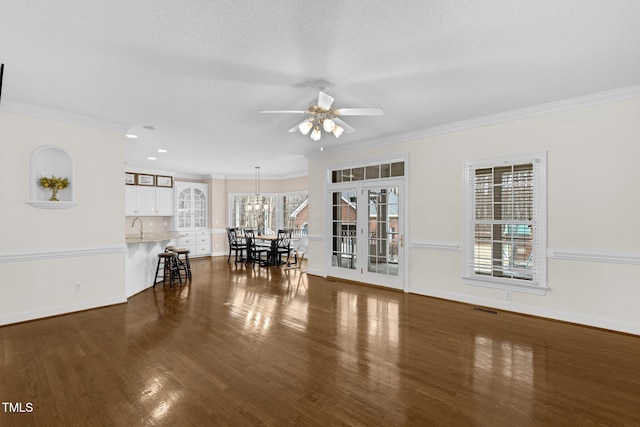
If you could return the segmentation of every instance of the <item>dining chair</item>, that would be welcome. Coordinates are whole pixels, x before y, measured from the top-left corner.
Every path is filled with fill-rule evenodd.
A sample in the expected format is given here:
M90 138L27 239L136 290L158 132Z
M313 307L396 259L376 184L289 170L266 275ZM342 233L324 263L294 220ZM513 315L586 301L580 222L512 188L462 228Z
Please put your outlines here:
M294 249L294 263L297 267L302 268L302 262L308 250L308 236L303 236L295 242Z
M227 227L228 240L229 244L229 250L228 261L229 263L232 252L235 252L235 262L237 263L239 260L239 253L242 260L242 255L247 249L247 245L246 243L239 234L240 229L233 227Z
M280 229L277 233L277 245L276 243L277 251L277 255L279 264L282 264L282 256L286 255L286 259L285 264L289 265L289 263L291 252L291 231L287 229Z
M256 245L255 233L253 229L246 228L248 229L244 229L244 234L246 242L247 248L247 255L246 262L251 262L255 266L256 262L262 264L267 262L268 258L269 248L262 246ZM265 258L262 258L262 254L265 254Z

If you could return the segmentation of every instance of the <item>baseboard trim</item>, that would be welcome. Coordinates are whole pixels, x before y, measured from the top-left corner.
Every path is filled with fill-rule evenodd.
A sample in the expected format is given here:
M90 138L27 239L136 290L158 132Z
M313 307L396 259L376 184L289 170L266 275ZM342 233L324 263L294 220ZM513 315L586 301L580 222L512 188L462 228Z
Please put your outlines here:
M123 303L127 302L126 295L122 294L122 295L98 300L84 301L79 303L67 305L43 308L39 310L16 313L0 317L0 326L12 324L39 319L66 314Z
M307 274L322 277L327 277L325 273L321 270L317 269L307 269Z
M640 325L608 318L597 316L590 316L573 312L555 310L521 305L511 302L485 298L475 297L467 295L437 290L414 287L410 287L409 292L421 295L486 307L527 315L598 328L636 335L640 335Z

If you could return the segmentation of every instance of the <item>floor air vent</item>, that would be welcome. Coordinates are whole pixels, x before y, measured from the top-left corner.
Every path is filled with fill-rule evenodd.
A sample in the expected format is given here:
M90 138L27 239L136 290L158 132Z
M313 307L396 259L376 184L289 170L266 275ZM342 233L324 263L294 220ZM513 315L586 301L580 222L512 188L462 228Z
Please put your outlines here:
M473 310L475 310L491 314L498 314L498 312L497 311L485 308L478 307L474 307Z

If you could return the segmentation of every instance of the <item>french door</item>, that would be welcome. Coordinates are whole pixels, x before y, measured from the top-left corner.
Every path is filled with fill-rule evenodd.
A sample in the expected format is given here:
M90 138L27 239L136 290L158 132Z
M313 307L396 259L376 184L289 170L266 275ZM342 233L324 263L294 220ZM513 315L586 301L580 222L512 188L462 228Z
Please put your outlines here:
M399 289L403 288L404 228L403 207L404 203L403 179L344 184L329 191L329 199L331 204L330 225L329 276L364 282Z

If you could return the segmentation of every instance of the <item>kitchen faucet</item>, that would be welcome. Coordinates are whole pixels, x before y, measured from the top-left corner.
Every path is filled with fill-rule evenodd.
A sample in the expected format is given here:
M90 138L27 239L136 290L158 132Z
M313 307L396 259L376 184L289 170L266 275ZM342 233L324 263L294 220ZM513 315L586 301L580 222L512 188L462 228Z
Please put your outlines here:
M132 229L134 227L136 220L139 220L140 222L140 238L142 239L144 234L143 229L143 222L141 218L139 217L135 217L131 225Z

